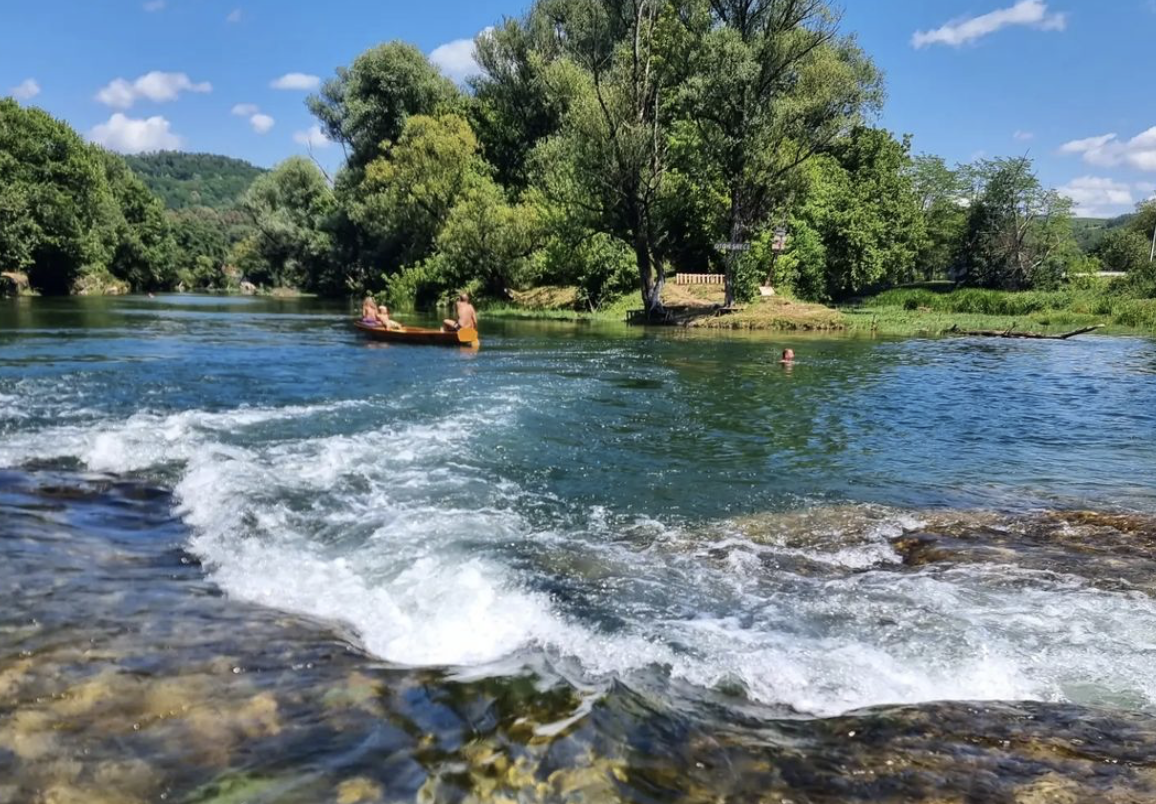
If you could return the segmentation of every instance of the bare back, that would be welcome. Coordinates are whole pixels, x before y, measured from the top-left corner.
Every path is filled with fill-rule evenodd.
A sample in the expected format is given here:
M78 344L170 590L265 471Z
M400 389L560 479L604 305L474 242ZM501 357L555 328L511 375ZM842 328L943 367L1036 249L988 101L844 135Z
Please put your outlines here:
M459 301L457 304L457 312L458 316L457 321L458 326L463 329L477 329L478 323L477 315L473 306L467 301Z

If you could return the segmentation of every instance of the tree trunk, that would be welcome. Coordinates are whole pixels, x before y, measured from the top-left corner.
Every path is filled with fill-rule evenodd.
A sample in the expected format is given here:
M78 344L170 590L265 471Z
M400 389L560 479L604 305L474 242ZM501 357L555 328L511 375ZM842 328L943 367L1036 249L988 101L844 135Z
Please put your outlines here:
M639 232L634 235L634 247L639 274L642 299L647 318L652 319L661 317L663 310L661 294L665 278L660 270L656 270L653 257L648 243L644 234Z
M737 253L729 249L725 254L725 270L724 279L725 285L724 306L729 308L735 304L736 296L736 271ZM731 247L740 242L743 230L740 206L737 191L732 191L732 199L730 215L730 231L729 242Z

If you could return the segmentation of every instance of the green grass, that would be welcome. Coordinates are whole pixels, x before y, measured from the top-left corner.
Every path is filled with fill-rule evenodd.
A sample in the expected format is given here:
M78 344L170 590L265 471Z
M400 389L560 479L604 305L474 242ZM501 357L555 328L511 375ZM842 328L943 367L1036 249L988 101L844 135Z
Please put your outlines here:
M1106 284L1101 283L1053 291L1035 291L1013 292L968 288L943 292L921 288L894 289L864 300L860 306L845 311L852 329L873 328L877 331L895 334L936 333L957 329L1011 329L1055 333L1100 324L1117 331L1137 330L1156 332L1156 300L1131 298Z
M953 290L949 283L929 283L891 290L866 299L858 305L837 310L816 305L808 305L785 297L759 301L736 313L695 322L700 327L781 330L808 329L903 336L936 335L962 330L1017 330L1054 334L1094 325L1105 325L1107 332L1135 332L1156 333L1156 299L1135 299L1104 282L1060 290L1013 292L970 288ZM638 296L630 292L605 308L594 312L514 304L490 304L482 308L483 315L499 318L566 321L623 321L627 312L639 306Z

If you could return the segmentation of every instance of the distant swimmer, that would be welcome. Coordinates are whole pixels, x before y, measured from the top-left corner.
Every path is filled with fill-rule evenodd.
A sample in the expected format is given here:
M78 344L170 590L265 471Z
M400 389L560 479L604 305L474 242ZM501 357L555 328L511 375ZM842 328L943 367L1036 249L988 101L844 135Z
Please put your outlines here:
M785 348L782 353L781 364L788 365L793 364L795 357L793 349Z
M477 329L478 325L477 312L470 302L468 293L462 292L459 296L457 303L457 320L447 319L443 322L443 331L455 331L463 329Z
M377 305L372 296L368 295L364 299L361 313L362 319L362 323L374 325L379 324L379 313Z

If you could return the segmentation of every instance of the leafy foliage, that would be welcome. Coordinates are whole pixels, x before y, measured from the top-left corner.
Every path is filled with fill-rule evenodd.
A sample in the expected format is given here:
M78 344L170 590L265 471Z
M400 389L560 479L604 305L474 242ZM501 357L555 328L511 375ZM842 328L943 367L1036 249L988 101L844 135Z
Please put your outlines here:
M329 137L347 147L349 166L354 169L362 168L380 155L383 143L398 140L408 117L415 115L431 115L439 111L449 111L460 96L455 86L437 70L417 48L409 44L395 41L376 46L358 56L350 67L339 69L336 77L325 82L319 94L308 98L308 107L320 121Z
M885 131L858 127L828 155L813 158L805 169L805 185L793 219L791 244L784 255L783 276L800 297L815 300L842 299L885 285L911 280L924 236L923 222L909 166L909 144L898 142Z
M335 196L322 172L311 161L294 156L254 182L242 201L242 208L251 218L255 231L234 249L235 262L253 284L289 287L329 294L338 294L349 291L340 268L333 260L334 243L328 225L336 210Z
M970 207L966 231L959 262L967 284L1012 290L1055 286L1062 276L1065 264L1077 251L1071 231L1071 202L1054 191L1044 189L1033 171L1030 160L1025 158L982 160L972 169L979 194Z
M164 285L173 248L161 205L131 173L121 158L84 142L70 127L36 108L23 108L12 99L0 99L0 251L7 269L26 271L32 287L44 293L65 293L80 287L96 289L107 278L119 279L140 290Z

